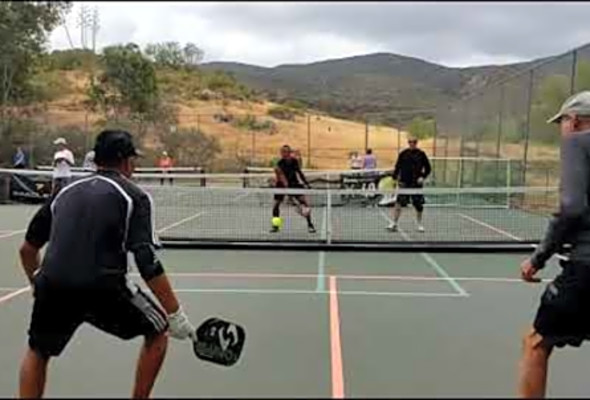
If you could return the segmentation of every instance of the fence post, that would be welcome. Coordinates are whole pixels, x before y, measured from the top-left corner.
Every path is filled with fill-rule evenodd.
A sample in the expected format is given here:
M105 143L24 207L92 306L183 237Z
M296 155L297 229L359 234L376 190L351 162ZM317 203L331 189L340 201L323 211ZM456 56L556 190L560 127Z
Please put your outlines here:
M575 91L576 87L576 83L577 65L577 55L578 51L577 49L573 51L572 56L572 65L570 81L570 95L573 95Z
M250 163L252 167L253 166L256 164L254 164L256 153L256 133L253 129L252 132L252 146L251 159Z
M365 117L365 153L369 146L369 121L367 117Z
M522 184L524 186L526 186L526 176L527 166L528 152L530 132L530 125L532 102L532 94L534 79L534 72L532 69L529 73L529 82L527 94L527 110L525 132L525 137L523 161Z
M309 113L307 113L307 168L311 168L311 118Z
M434 132L433 139L433 149L432 151L433 157L437 157L437 127L436 118L434 118L433 121L433 128ZM437 169L433 167L437 164L433 163L432 173L433 177L433 180L436 185L437 179Z
M500 158L501 156L501 139L503 127L503 113L504 91L504 86L502 83L500 86L500 93L498 119L498 130L497 134L496 153L496 158Z

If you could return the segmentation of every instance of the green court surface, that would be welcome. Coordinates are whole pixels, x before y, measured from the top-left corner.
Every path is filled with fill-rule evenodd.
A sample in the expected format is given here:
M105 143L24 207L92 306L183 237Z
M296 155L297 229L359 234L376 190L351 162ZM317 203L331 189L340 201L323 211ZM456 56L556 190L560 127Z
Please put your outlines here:
M520 337L532 320L544 284L527 284L518 280L518 266L525 255L503 254L354 253L192 250L163 250L161 257L187 312L195 325L215 314L242 324L248 333L242 360L232 368L219 367L196 360L189 344L171 340L168 355L154 391L156 397L462 397L515 396ZM46 395L54 397L120 397L129 395L141 339L123 342L85 325L77 333L63 355L51 362ZM23 231L36 206L1 206L0 211L0 254L4 263L0 272L0 397L13 397L17 392L19 363L26 345L26 332L32 300L17 260L18 247L23 238ZM590 348L583 346L579 349L557 350L553 357L549 381L549 395L583 397L589 394ZM547 279L558 273L559 267L553 261L543 273Z

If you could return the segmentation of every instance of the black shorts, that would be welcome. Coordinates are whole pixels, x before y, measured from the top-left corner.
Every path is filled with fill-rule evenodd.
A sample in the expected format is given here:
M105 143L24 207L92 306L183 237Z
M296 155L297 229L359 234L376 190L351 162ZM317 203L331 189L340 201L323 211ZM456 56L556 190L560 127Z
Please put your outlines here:
M52 194L55 195L60 192L63 188L69 185L72 181L72 179L68 177L64 178L54 178L52 184Z
M562 347L566 345L579 347L584 340L590 339L590 263L570 262L562 262L563 271L551 282L547 286L543 294L534 322L534 328L543 338L543 343L553 346Z
M418 210L421 211L425 202L424 196L421 194L413 194L411 195L401 194L397 196L397 200L402 207L406 207L411 200L412 205ZM400 182L398 187L401 189L420 189L424 186L416 183L408 184Z
M288 195L288 197L292 199L297 201L300 204L305 204L305 196L303 195ZM304 187L300 184L290 184L288 189L304 189ZM275 194L274 197L275 200L281 202L284 200L285 196L284 194ZM286 188L278 186L277 189L286 189Z
M62 287L51 283L44 277L39 275L35 278L34 289L34 302L29 329L29 347L45 357L58 356L63 350L79 326L85 321L105 332L125 340L131 339L141 335L147 337L155 335L167 330L168 326L166 315L155 302L140 290L138 286L122 278L115 283L97 285L83 288Z

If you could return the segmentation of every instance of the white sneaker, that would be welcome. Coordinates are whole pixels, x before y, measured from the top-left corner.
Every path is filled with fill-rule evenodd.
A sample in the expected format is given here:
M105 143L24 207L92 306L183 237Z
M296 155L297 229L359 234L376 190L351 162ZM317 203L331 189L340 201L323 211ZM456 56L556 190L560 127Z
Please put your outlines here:
M418 231L421 232L425 232L425 228L421 225L418 225Z
M392 223L387 227L387 231L388 230L392 232L397 232L398 229L397 224L393 223Z

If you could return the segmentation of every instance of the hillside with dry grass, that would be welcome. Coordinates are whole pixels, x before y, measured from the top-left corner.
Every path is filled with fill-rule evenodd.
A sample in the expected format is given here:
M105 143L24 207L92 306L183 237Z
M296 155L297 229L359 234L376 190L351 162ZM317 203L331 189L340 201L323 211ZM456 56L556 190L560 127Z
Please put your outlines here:
M347 159L351 151L364 152L366 127L364 123L335 118L312 110L294 116L292 120L276 118L268 113L279 105L266 101L229 100L224 98L213 98L208 100L188 99L183 96L175 96L169 107L175 113L176 125L171 129L184 130L197 130L218 140L221 147L218 166L224 165L226 170L229 162L240 160L251 165L267 165L277 154L280 146L287 143L300 150L306 163L311 150L311 167L321 169L340 169L347 168ZM65 94L44 103L41 114L37 116L45 126L50 126L54 130L77 127L92 134L93 128L104 118L100 113L89 110L86 104L90 74L78 70L57 72ZM391 165L397 153L398 140L404 146L408 133L389 127L369 124L368 131L369 146L373 148L382 165ZM223 121L223 116L230 117L234 121L248 118L253 119L260 124L267 123L273 129L256 129L236 123ZM153 149L163 149L162 145L156 137L148 135L144 139L144 146ZM432 140L425 140L423 145L427 150L432 148Z

